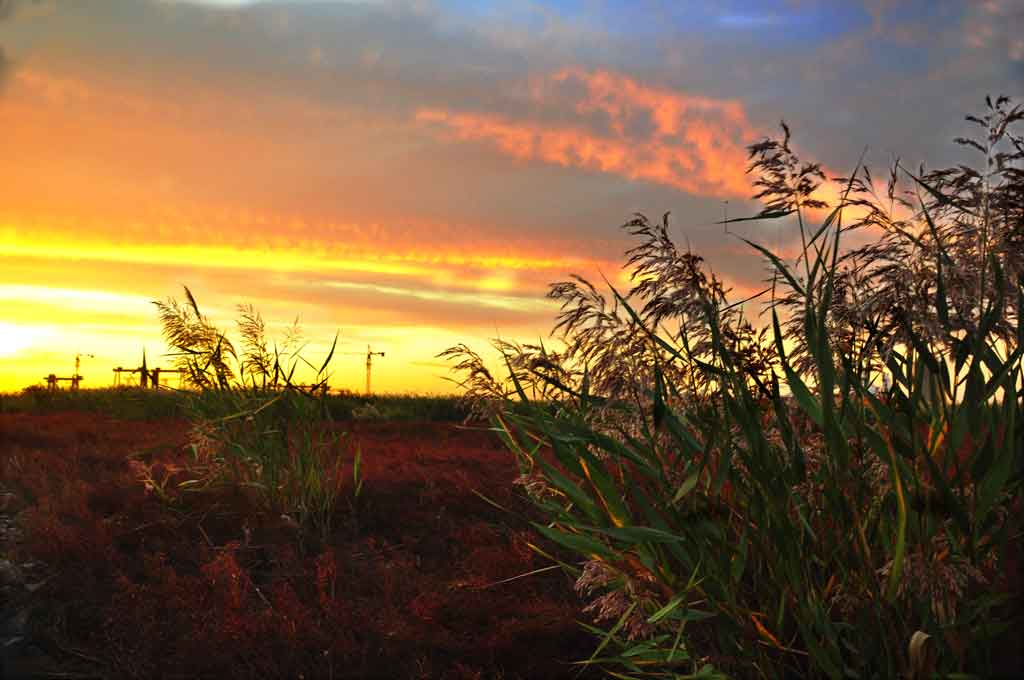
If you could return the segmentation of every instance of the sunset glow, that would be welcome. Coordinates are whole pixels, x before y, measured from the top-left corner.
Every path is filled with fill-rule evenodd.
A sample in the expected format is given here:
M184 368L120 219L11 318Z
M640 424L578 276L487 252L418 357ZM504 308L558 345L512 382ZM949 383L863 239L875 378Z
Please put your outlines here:
M1004 3L952 6L931 13L886 11L871 3L672 3L672 8L644 4L560 2L525 10L516 3L95 0L0 3L0 125L5 139L0 164L0 391L16 391L52 373L71 375L79 353L86 387L111 384L114 366L135 366L144 348L153 362L169 364L152 301L180 295L187 284L211 318L230 331L238 303L254 303L276 333L299 317L315 357L340 333L333 386L359 390L367 344L386 352L373 377L381 392L451 392L437 353L458 342L485 344L487 337L546 339L558 307L545 297L548 284L575 273L622 282L621 253L633 244L618 227L638 211L657 217L670 210L678 241L695 249L738 292L759 290L765 269L736 233L788 251L799 240L794 225L745 223L727 235L717 220L756 213L746 147L790 123L800 152L837 175L850 171L870 141L868 160L879 175L895 153L917 162L943 163L945 124L1021 76L1024 54L1013 37ZM882 115L875 103L900 91ZM858 72L857 93L842 84Z
M0 323L0 358L12 357L33 345L42 333L37 329L17 325L8 323Z

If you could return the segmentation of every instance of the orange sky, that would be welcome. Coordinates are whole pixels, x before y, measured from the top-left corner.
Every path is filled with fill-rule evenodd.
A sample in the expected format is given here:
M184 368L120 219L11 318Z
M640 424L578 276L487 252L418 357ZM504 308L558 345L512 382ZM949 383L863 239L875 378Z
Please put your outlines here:
M638 210L655 216L672 209L678 236L701 253L740 293L757 288L764 267L714 224L728 199L732 216L754 212L744 150L789 116L811 128L800 146L830 167L848 168L874 133L868 108L848 139L832 136L820 117L797 96L781 100L759 86L787 73L811 89L833 87L818 71L791 66L806 51L823 63L839 57L824 37L834 29L847 37L846 56L859 45L866 60L874 41L889 50L901 34L869 12L817 12L813 31L794 8L767 14L737 2L729 14L690 15L686 23L640 14L631 17L659 37L636 47L611 8L592 16L569 2L540 15L471 3L293 3L17 0L0 6L0 283L0 390L18 390L52 372L70 376L79 352L86 386L108 385L115 365L135 366L144 347L151 364L168 364L151 300L180 295L187 284L210 316L230 329L236 303L254 303L276 330L300 316L315 361L339 330L341 355L333 364L335 387L361 389L366 344L388 353L375 367L374 387L385 392L450 392L436 354L458 341L481 347L493 336L531 340L546 336L556 310L544 297L547 284L573 273L618 277L622 251L631 245L617 227ZM999 19L975 12L949 25L963 32L964 52L955 56L963 78L991 66L972 39L978 21ZM742 22L777 20L803 31L804 43L776 43ZM717 51L715 39L765 39L761 58ZM792 227L749 225L738 231L771 244L793 242ZM888 141L926 148L912 119ZM832 107L861 107L836 94ZM930 90L906 94L930 102Z

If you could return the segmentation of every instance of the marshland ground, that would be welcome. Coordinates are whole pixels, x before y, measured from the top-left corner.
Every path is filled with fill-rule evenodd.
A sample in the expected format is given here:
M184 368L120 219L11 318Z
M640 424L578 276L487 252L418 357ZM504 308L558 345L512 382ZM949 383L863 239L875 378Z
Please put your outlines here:
M244 488L220 486L198 489L180 483L196 476L191 428L176 394L132 389L50 393L40 391L0 397L0 476L4 513L13 527L3 535L3 558L17 576L3 586L3 618L21 627L5 632L7 677L53 677L58 671L80 677L524 678L578 677L571 663L589 655L591 638L578 624L580 603L569 578L530 546L556 551L533 533L527 520L535 516L511 482L517 475L515 462L484 422L463 424L466 413L454 398L330 398L339 438L332 453L347 462L349 482L354 451L361 452L360 494L347 484L330 530L311 534L280 513L274 514Z

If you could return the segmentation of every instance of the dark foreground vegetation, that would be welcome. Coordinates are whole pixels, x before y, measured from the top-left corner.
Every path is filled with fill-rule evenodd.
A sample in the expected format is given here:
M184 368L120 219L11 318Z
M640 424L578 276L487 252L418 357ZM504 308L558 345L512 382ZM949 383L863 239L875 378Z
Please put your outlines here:
M788 132L750 147L751 167L765 208L751 220L796 219L802 245L794 258L743 238L766 265L765 292L746 301L734 300L697 254L676 248L666 218L657 224L640 215L624 226L639 242L627 255L634 286L622 292L577 278L552 285L550 296L563 304L556 326L565 350L496 341L506 365L495 375L468 346L448 350L470 395L504 433L545 521L536 528L585 562L565 565L599 623L592 661L619 678L746 677L910 678L1021 677L1021 488L1024 448L1024 141L1018 133L1024 110L1002 97L969 121L976 134L956 140L976 162L938 171L909 170L898 161L880 183L863 165L832 181L815 165L798 159ZM829 205L819 198L819 186L829 181L840 198Z

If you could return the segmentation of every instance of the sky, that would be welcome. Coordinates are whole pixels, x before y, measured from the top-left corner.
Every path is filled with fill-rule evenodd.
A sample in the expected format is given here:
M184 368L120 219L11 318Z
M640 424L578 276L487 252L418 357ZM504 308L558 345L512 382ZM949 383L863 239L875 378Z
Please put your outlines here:
M740 297L759 288L766 270L750 248L715 224L727 202L730 216L755 213L745 147L790 124L799 153L837 175L849 171L862 155L880 173L895 157L936 168L963 160L952 139L970 132L962 117L982 110L985 95L1024 96L1024 3L1002 0L972 2L856 0L669 2L414 0L0 0L0 391L21 389L52 373L71 375L79 353L86 388L111 384L114 366L136 367L145 348L149 365L170 365L152 301L181 296L186 284L212 320L230 332L238 303L254 304L274 337L298 317L308 341L305 354L316 364L338 333L333 387L362 390L366 345L386 354L374 363L374 389L383 392L452 392L439 352L460 341L482 349L489 337L546 342L558 308L544 298L548 284L576 273L623 283L622 252L632 244L619 227L637 211L654 217L671 210L674 237L697 251ZM748 223L740 235L784 248L797 237L791 225Z

